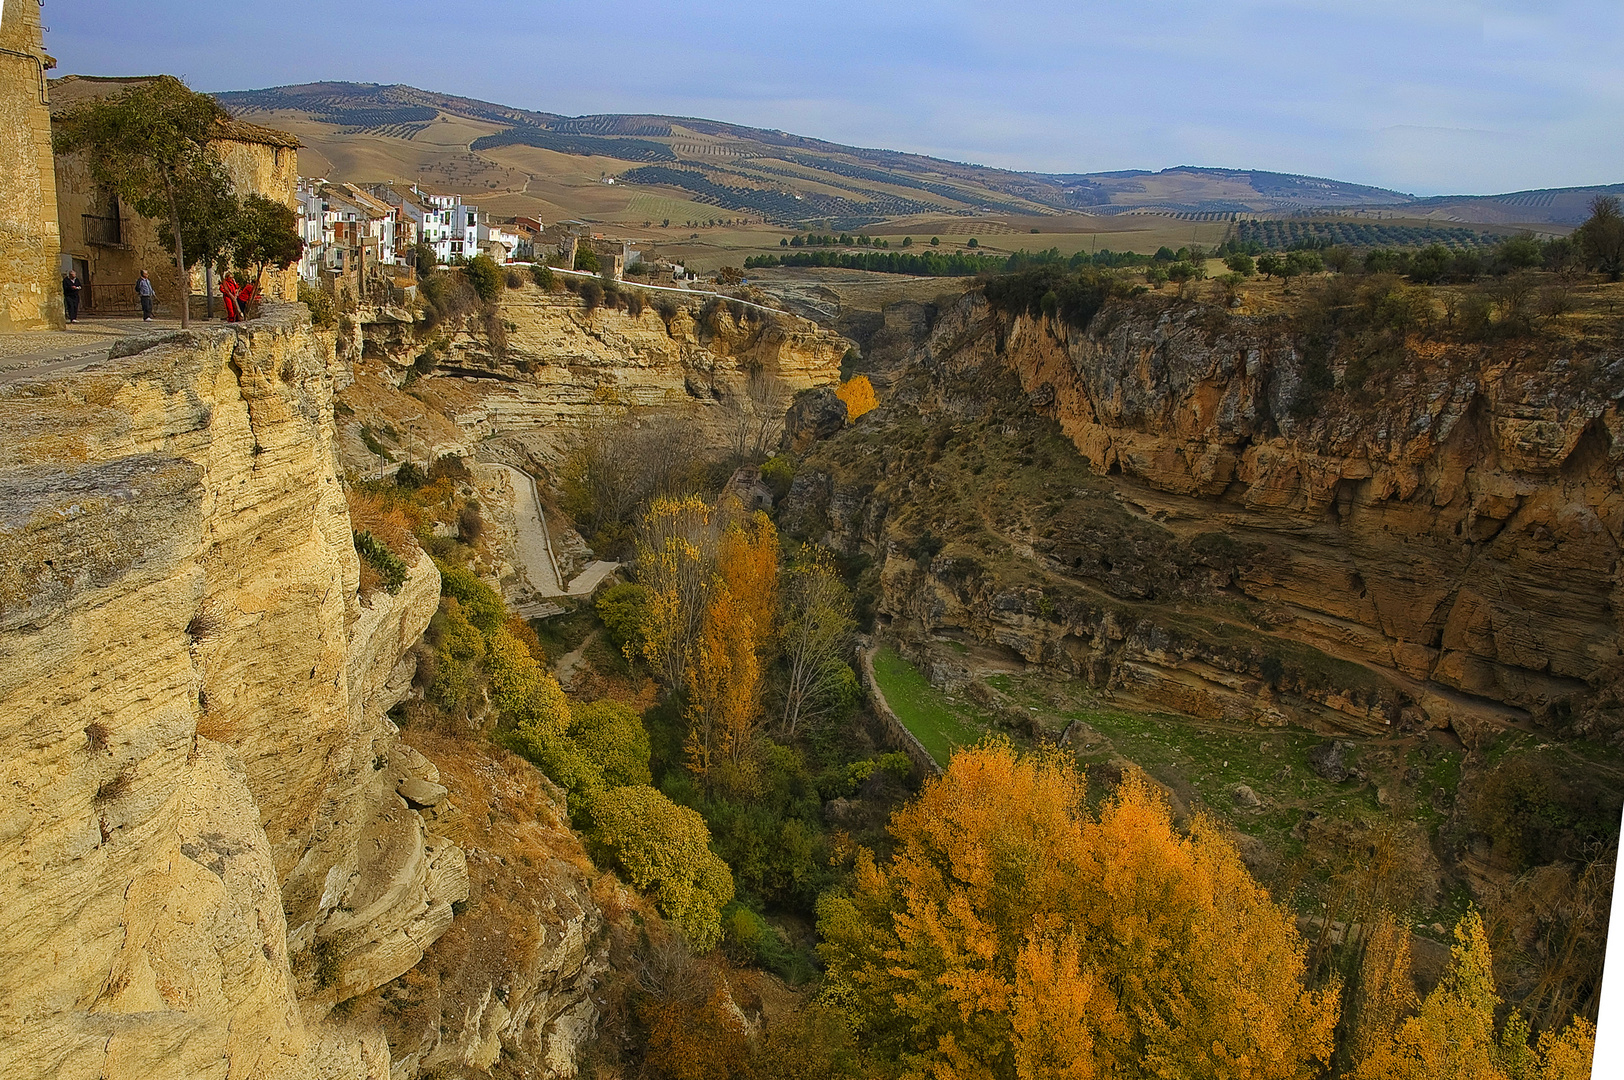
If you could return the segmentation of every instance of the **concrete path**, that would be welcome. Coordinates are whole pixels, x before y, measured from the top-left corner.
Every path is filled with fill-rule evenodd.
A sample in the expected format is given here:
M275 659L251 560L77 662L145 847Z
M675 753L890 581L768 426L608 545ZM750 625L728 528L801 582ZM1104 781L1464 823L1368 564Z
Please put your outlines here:
M504 464L499 466L510 474L515 492L516 555L521 571L539 597L588 596L621 565L616 562L600 561L590 564L573 580L564 585L559 566L551 546L544 513L534 479L520 469ZM561 612L563 608L550 604L532 604L515 609L526 618L543 617ZM533 608L539 612L535 615L525 614Z
M533 478L523 471L508 465L500 465L509 475L515 491L514 514L517 534L516 555L521 570L536 592L544 596L557 596L564 592L557 562L552 550L538 491Z

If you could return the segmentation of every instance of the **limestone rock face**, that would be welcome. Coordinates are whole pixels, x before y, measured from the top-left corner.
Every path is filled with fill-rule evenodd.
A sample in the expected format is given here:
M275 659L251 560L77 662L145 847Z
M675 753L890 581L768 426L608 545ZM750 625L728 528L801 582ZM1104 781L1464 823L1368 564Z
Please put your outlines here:
M356 381L341 398L354 417L345 423L340 445L347 464L376 469L380 458L362 442L361 426L396 456L422 461L447 452L493 454L516 465L544 467L554 459L561 437L608 405L679 407L690 411L696 426L711 440L722 440L737 409L751 409L746 385L753 370L775 375L785 393L775 407L782 412L795 391L836 383L848 340L792 314L766 315L741 306L737 314L725 302L653 293L639 314L603 307L588 311L576 294L547 292L528 284L503 292L491 326L472 318L465 329L405 332L396 316L381 312L364 320L365 343L355 367ZM430 374L414 377L411 396L399 390L409 370L428 351ZM429 349L435 338L444 338L441 349Z
M9 932L0 944L0 1072L10 1077L305 1077L331 1074L331 1060L379 1063L380 1040L320 1024L336 995L368 989L410 967L445 926L467 887L461 852L435 834L394 790L408 776L434 782L433 767L398 744L384 711L407 690L412 672L402 661L437 606L438 573L422 558L399 596L357 600L358 570L333 449L332 392L342 374L329 340L312 333L302 310L272 306L263 320L165 337L102 366L0 388L0 861Z
M1156 297L1111 302L1084 332L1049 319L999 314L973 294L938 319L897 380L886 409L925 421L947 447L964 426L1029 447L1052 419L1089 465L1089 486L1039 497L1028 519L988 523L1001 537L978 553L955 548L924 558L915 547L922 512L943 499L939 483L890 439L839 436L814 453L793 482L786 519L792 527L879 563L882 611L900 634L927 637L946 630L1004 647L1011 656L1082 675L1133 703L1205 717L1378 734L1400 724L1470 728L1568 707L1621 667L1619 543L1624 533L1623 358L1569 355L1561 343L1414 344L1395 370L1354 378L1351 347L1310 363L1285 323L1242 318ZM1032 483L1045 484L1041 465L1027 460ZM1024 569L992 573L990 564L1012 561ZM997 487L1006 477L988 474L975 482Z

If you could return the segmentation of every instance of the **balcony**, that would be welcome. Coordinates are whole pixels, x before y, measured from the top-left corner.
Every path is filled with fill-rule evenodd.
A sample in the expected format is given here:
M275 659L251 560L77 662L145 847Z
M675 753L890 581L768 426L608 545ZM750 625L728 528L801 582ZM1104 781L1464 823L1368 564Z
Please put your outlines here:
M120 217L119 216L82 215L84 239L90 245L121 248L126 246L122 234L122 225Z

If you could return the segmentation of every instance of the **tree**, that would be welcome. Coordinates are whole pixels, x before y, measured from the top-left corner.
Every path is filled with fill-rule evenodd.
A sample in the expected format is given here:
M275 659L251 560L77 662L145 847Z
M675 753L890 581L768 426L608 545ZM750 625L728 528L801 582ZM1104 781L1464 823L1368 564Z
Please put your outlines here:
M595 273L599 271L600 267L597 255L587 243L580 243L577 247L574 261L573 270Z
M145 216L164 221L174 246L183 328L189 326L190 282L183 232L194 226L194 215L216 212L209 199L188 199L188 192L217 192L226 186L223 167L210 145L227 113L211 97L191 91L177 78L162 76L119 97L86 102L54 118L53 143L57 154L83 154L92 179Z
M859 417L877 407L877 398L870 381L866 375L858 374L840 386L836 392L836 396L847 405L847 420L852 423Z
M438 266L438 257L433 246L423 241L418 241L413 248L413 259L418 277L422 279L426 279L435 272Z
M1479 914L1472 910L1456 925L1449 969L1418 1010L1358 1061L1351 1080L1571 1080L1586 1080L1593 1052L1594 1026L1577 1017L1559 1034L1547 1031L1531 1049L1527 1024L1514 1012L1496 1036L1495 1011L1500 1004L1493 974L1493 958Z
M1590 204L1591 216L1575 231L1580 245L1591 262L1612 281L1624 280L1624 217L1619 199L1615 196L1598 196Z
M648 785L650 781L650 744L647 731L638 712L623 703L605 699L571 707L568 735L601 770L604 786L611 787Z
M940 245L940 237L933 236L930 240L930 244L932 247L936 247Z
M252 280L257 282L267 267L286 269L298 261L303 251L304 242L298 233L296 212L289 206L256 193L247 196L231 223L229 243L233 265L252 274Z
M594 826L591 839L615 861L635 888L651 891L663 915L675 923L695 950L709 950L721 937L721 910L734 896L734 883L727 864L709 850L710 835L702 817L694 810L678 805L657 790L642 785L608 789L595 797L589 808Z
M699 497L691 496L682 499L656 498L641 522L635 545L639 582L648 588L648 619L643 642L643 655L669 690L680 693L685 689L690 661L690 650L706 618L714 573L716 534L714 509Z
M750 373L746 382L745 393L750 406L752 447L752 456L758 460L765 455L768 442L780 424L787 409L790 397L790 391L781 378L762 367Z
M730 266L723 266L718 273L720 282L727 286L738 286L744 281L744 272L742 268Z
M845 661L855 626L850 595L830 554L825 549L804 545L786 574L783 592L780 638L786 674L782 731L792 739L802 723L819 718L839 705L846 689L855 681Z
M1409 931L1385 911L1376 921L1366 940L1347 1044L1348 1055L1354 1063L1364 1060L1379 1046L1390 1040L1402 1021L1417 1009L1418 1003L1412 975Z
M1229 270L1245 277L1252 277L1257 273L1258 267L1252 256L1243 252L1234 252L1226 258L1226 265Z
M901 246L903 248L910 248L914 245L911 236L907 236L902 239Z
M489 254L481 253L469 261L463 268L463 273L478 296L487 304L495 302L500 295L503 287L503 275L493 259Z
M1255 883L1218 827L1198 817L1187 836L1174 830L1168 809L1142 776L1130 775L1097 816L1087 810L1082 781L1071 761L1058 755L1021 757L1005 743L956 753L945 774L891 819L896 852L885 866L860 849L852 893L825 895L818 907L829 1000L842 1001L872 1053L907 1065L910 1075L1001 1078L1143 1076L1183 1080L1224 1077L1303 1078L1317 1076L1330 1051L1338 987L1315 993L1304 988L1304 949L1291 917Z
M1256 270L1267 278L1273 277L1280 273L1284 261L1278 256L1272 253L1268 253L1256 258Z
M762 689L761 666L758 650L758 629L750 614L747 599L736 595L720 580L712 586L700 630L692 645L686 677L689 731L683 747L688 767L708 792L716 785L731 794L752 793L757 776L754 757Z

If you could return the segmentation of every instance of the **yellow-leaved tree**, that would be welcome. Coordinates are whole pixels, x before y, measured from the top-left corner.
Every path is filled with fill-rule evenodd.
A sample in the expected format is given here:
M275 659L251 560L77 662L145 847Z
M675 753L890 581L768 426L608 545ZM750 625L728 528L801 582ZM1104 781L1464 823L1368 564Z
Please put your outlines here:
M1496 1036L1494 1011L1501 1004L1493 974L1493 958L1479 914L1472 910L1456 925L1449 969L1415 1014L1405 1019L1389 1033L1354 1049L1366 1051L1351 1075L1353 1080L1588 1080L1594 1049L1594 1027L1582 1018L1574 1019L1562 1033L1544 1032L1535 1047L1529 1047L1529 1026L1514 1012Z
M1076 766L1060 756L1020 756L1007 744L991 743L954 755L946 773L891 819L896 853L884 865L860 850L852 894L826 896L819 904L820 953L828 965L827 998L844 1008L870 1052L914 1075L944 1080L986 1076L1024 1080L1133 1076L1182 1080L1227 1077L1279 1079L1315 1077L1330 1054L1338 988L1316 992L1304 988L1304 948L1290 916L1251 879L1232 846L1212 824L1198 819L1187 836L1174 830L1166 804L1144 779L1130 775L1097 816L1088 811Z
M761 714L762 672L756 648L756 632L748 607L724 582L714 584L699 636L693 646L687 676L689 730L684 746L688 767L708 790L716 785L733 794L751 789L755 775L752 751L757 720Z
M847 421L852 422L877 407L878 403L876 394L870 381L866 375L858 374L841 385L836 392L836 396L847 405Z
M684 689L692 649L708 608L709 595L715 574L715 510L702 499L692 496L680 499L656 498L642 520L636 541L638 581L648 589L641 645L643 654L667 688L677 693Z

